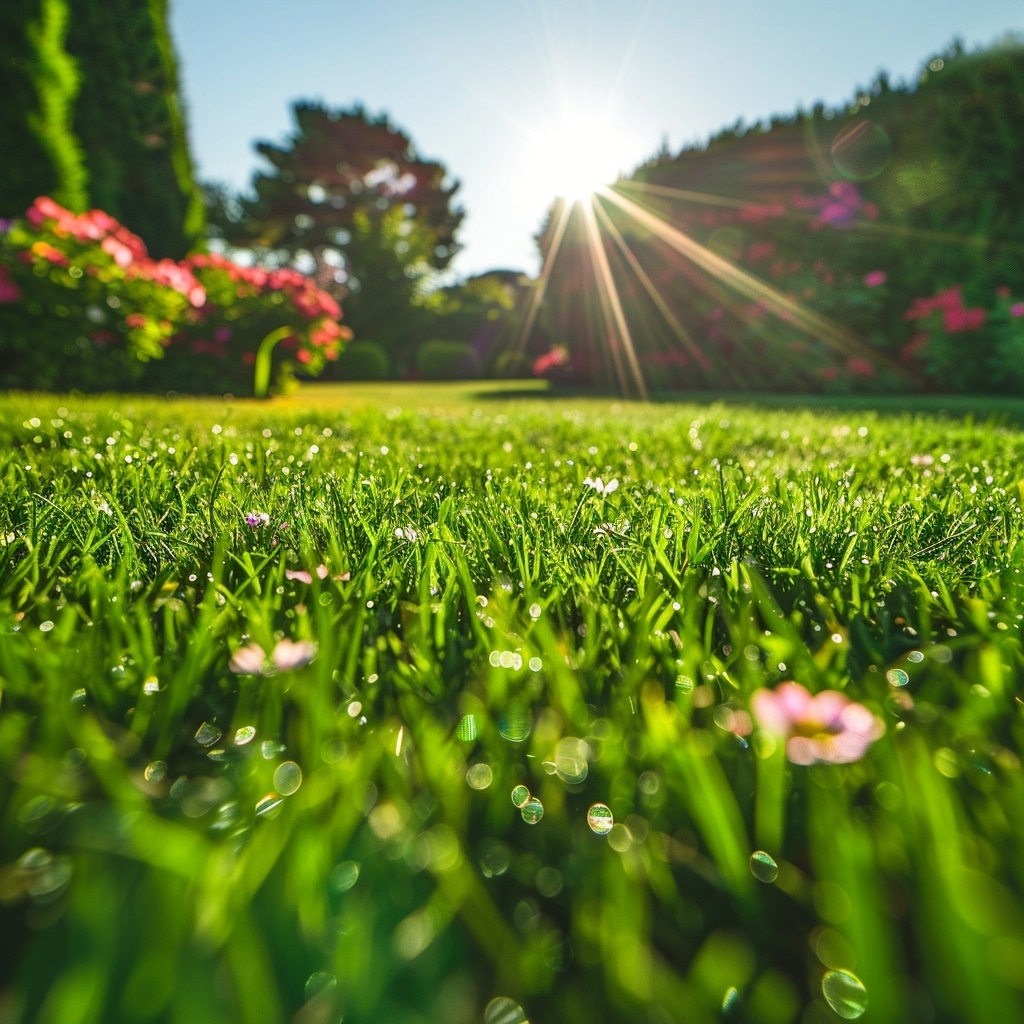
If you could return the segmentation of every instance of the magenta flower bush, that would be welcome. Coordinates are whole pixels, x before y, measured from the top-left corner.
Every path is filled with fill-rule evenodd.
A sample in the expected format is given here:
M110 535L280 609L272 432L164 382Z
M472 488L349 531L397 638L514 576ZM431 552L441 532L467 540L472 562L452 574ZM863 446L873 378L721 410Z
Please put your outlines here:
M784 682L773 690L759 689L751 696L751 705L754 715L762 729L784 740L787 758L794 763L806 766L817 763L838 764L855 762L864 757L870 745L884 734L884 723L865 706L851 701L842 692L827 690L814 695L797 682Z
M142 240L101 209L75 214L45 196L37 199L23 217L0 228L0 386L26 388L121 389L131 387L185 391L252 392L257 352L269 332L279 331L281 340L274 367L280 380L296 370L313 377L340 353L351 332L339 323L341 308L310 279L291 269L269 271L241 267L222 257L200 253L179 261L151 259Z

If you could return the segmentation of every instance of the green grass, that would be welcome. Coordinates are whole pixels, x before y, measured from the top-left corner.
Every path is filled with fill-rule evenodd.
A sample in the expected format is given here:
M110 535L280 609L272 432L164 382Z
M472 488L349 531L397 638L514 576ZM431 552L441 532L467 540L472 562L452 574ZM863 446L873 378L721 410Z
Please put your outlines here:
M0 934L0 1021L404 1022L824 1022L838 1020L834 990L855 975L868 995L864 1021L1002 1024L1024 1020L1024 806L1022 688L1024 434L998 409L1001 423L894 410L778 408L726 402L642 405L507 396L484 388L315 388L268 404L8 395L0 405ZM843 691L885 720L886 732L856 764L800 767L767 735L738 736L724 727L757 689L790 680ZM318 644L308 666L256 676L231 672L231 653L253 640L269 652L282 637ZM543 818L529 825L510 797L522 784L542 803ZM602 802L616 821L607 836L588 829L587 809ZM620 481L606 496L583 483L587 476ZM247 527L246 513L267 513L269 525ZM328 567L308 584L288 573Z

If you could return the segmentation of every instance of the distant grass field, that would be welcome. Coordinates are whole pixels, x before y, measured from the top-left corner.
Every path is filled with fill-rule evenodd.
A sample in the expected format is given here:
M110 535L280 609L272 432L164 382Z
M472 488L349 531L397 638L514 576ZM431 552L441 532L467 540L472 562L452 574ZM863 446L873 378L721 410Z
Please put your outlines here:
M245 1022L467 1024L750 1021L754 1024L822 1024L835 1020L999 1024L1024 1021L1024 659L1024 434L1013 406L893 400L882 408L800 408L732 401L638 404L500 393L502 388L339 386L263 403L19 395L0 397L0 935L0 1022ZM885 729L852 763L799 765L755 712L756 692L791 680L862 703Z

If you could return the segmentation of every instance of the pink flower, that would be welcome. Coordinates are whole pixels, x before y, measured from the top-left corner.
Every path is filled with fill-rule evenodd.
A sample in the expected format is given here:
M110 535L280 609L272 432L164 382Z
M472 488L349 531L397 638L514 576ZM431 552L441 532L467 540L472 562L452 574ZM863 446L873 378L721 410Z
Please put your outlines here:
M317 651L317 645L309 641L295 641L285 638L276 645L271 657L272 662L277 669L283 671L303 667L312 661Z
M298 580L307 584L312 582L312 573L306 570L293 570L285 569L285 577L290 580ZM330 572L326 565L320 564L314 570L317 577L322 580L327 578ZM333 579L339 580L344 577L334 575Z
M317 645L309 641L295 641L285 638L277 643L269 659L275 669L282 671L303 667L311 662L317 651ZM237 674L255 675L264 674L267 661L267 655L258 643L253 642L238 649L232 656L228 667Z
M848 370L852 375L865 377L874 375L875 369L871 362L861 357L852 357L845 362Z
M865 285L869 287L877 287L885 284L887 277L886 273L882 270L875 270L867 274L864 279Z
M806 688L796 682L784 682L774 690L760 689L751 696L751 707L762 729L785 739L787 758L794 763L804 765L819 763L838 764L855 762L864 757L870 745L884 733L884 724L865 706L851 701L841 692L828 690L812 696Z
M250 675L261 674L266 660L265 652L258 643L253 642L236 650L229 661L229 668L233 673Z
M959 333L978 330L985 324L987 312L983 307L969 309L959 308L949 308L944 310L943 317L943 323L945 330L949 333Z
M1010 316L1017 318L1018 317L1024 317L1024 302L1019 302L1011 305L1009 309Z

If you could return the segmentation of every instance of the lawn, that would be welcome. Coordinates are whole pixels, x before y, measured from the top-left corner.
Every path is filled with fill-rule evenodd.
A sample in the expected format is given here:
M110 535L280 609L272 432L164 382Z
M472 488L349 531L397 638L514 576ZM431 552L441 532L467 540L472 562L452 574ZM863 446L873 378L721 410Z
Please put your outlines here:
M1024 429L1012 405L914 400L814 408L745 399L637 404L441 385L315 387L268 403L8 394L0 403L0 935L0 1021L543 1024L867 1021L1002 1024L1024 1021L1024 662L1019 635L1024 614ZM779 693L804 701L793 680L860 726L779 722Z

